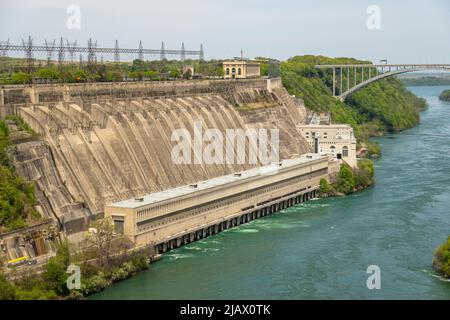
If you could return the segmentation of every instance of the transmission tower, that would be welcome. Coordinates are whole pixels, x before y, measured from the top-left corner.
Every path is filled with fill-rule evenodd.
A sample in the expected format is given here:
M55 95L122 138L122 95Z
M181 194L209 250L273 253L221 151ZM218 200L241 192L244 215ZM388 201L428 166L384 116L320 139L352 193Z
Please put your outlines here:
M138 55L138 59L142 61L144 61L144 56L142 42L141 40L139 44Z
M166 53L164 45L164 43L163 41L161 45L160 56L160 60L162 61L166 59Z
M7 52L9 48L10 41L9 37L8 40L5 42L0 42L1 55L2 57L6 57L7 56Z
M185 61L186 55L185 49L184 42L182 42L181 50L181 54L180 59L181 57L181 61Z
M48 62L52 61L53 59L53 53L55 49L55 40L52 41L54 42L47 42L47 40L43 40L45 41L45 45L47 52L47 56Z
M74 43L70 43L68 42L70 41L66 40L67 50L68 50L71 62L73 63L75 59L75 53L77 45L77 41L73 42Z
M88 65L92 68L96 61L95 47L96 49L97 43L98 42L93 43L91 37L88 41Z
M200 61L204 61L204 53L203 44L200 45L200 50L199 57Z
M25 49L25 57L27 65L27 69L28 73L31 73L33 64L33 50L32 52L33 44L33 40L30 35L27 42L25 42L22 38L22 44Z
M61 36L60 40L60 44L58 54L58 63L60 66L64 63L65 57L65 49L63 39Z
M120 51L119 47L118 40L115 41L114 56L114 62L118 63L119 61L120 63Z

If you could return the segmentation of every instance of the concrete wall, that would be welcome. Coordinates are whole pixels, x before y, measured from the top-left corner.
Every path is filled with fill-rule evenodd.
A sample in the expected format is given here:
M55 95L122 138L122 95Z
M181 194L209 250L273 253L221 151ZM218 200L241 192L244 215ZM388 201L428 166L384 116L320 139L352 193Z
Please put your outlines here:
M159 81L126 82L110 83L90 83L68 84L54 84L50 85L46 84L30 85L10 85L0 87L0 105L20 103L30 103L34 104L48 102L73 101L81 100L85 101L89 101L101 99L126 98L147 97L156 97L188 94L211 93L217 93L232 90L237 90L249 88L258 89L267 89L267 82L263 79L242 79L238 81L218 80L193 80Z

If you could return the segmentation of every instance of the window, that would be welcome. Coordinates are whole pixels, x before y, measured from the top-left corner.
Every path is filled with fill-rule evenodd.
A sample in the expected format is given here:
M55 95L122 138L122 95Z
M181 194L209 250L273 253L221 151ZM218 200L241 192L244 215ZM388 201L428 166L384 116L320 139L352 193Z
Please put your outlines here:
M348 157L348 147L346 146L344 146L342 150L342 156L344 157Z
M120 216L113 216L114 227L114 231L119 234L123 234L124 232L124 217Z
M232 70L232 74L236 74L236 68L233 67Z
M241 68L238 68L238 75L241 75Z
M229 75L230 73L230 69L228 68L226 68L226 75Z

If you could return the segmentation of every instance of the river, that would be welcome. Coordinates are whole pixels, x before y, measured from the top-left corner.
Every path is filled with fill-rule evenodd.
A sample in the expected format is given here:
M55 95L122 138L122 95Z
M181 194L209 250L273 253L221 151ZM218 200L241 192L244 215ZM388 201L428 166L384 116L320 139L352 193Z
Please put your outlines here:
M398 134L388 135L377 139L382 146L383 157L376 161L376 186L359 193L345 197L314 200L199 241L165 254L160 262L151 265L149 269L127 280L117 283L98 294L90 296L91 299L450 299L450 282L445 282L435 275L431 267L433 250L450 235L450 103L439 102L438 95L447 87L409 87L414 93L427 99L430 108L421 114L421 125ZM381 289L369 290L366 285L368 276L366 272L368 265L378 265L381 271Z

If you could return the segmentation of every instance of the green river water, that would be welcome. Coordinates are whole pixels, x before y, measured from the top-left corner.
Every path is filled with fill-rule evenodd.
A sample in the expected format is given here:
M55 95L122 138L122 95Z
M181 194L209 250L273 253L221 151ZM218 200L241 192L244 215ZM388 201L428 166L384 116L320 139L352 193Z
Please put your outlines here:
M378 139L382 146L383 157L375 162L376 172L376 186L356 194L339 198L314 200L227 231L164 254L163 260L151 265L149 269L127 280L117 283L98 294L90 296L91 299L412 299L450 299L450 284L436 276L431 267L433 250L450 235L450 104L439 101L438 96L446 87L410 87L411 91L427 99L430 108L422 113L420 126L400 133L389 135ZM378 265L381 270L381 290L369 290L366 285L367 275L366 270L369 265Z

